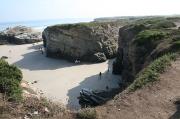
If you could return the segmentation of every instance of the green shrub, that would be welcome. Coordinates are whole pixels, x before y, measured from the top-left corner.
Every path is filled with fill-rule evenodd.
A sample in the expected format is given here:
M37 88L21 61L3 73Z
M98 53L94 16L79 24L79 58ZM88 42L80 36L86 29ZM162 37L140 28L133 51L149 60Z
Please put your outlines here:
M92 108L87 108L79 110L79 112L77 114L77 119L96 119L97 117L96 110Z
M134 81L129 87L129 89L128 87L129 91L134 91L140 88L142 88L142 87L150 82L153 82L158 80L159 78L159 74L165 71L166 68L171 65L171 61L174 61L176 59L177 55L178 54L173 53L169 54L171 53L167 54L155 60L147 67L137 75L136 79Z
M134 42L138 45L140 46L143 45L151 43L155 41L160 40L166 37L167 33L164 32L159 30L145 30L141 32L136 36L136 37Z
M12 65L10 65L5 61L2 59L0 59L0 90L1 92L6 94L9 98L9 99L18 101L19 100L21 99L21 95L22 91L20 87L20 83L22 79L22 72L16 67Z

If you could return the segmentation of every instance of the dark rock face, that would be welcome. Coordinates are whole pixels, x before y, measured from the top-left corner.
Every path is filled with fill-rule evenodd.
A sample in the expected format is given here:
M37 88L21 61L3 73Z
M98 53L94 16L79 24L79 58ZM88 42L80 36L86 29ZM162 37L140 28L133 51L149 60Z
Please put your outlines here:
M25 44L38 42L42 41L42 37L41 32L36 31L28 27L22 26L17 26L13 28L8 28L5 30L1 32L0 33L0 44Z
M109 58L113 58L116 56L118 44L118 31L119 25L112 23L83 23L81 24L73 24L59 25L47 27L43 32L43 37L44 45L46 48L46 52L48 57L64 58L69 60L72 61L77 59L90 62L102 62Z
M132 53L133 56L134 51L132 45L132 43L136 35L143 30L147 28L146 27L145 25L128 25L126 26L125 26L119 29L119 39L118 43L119 45L117 57L116 61L113 64L113 73L115 74L119 74L124 73L125 75L123 76L129 76L130 78L130 79L134 77L132 76L130 75L132 74L127 74L127 73L132 71L132 63L130 60L134 60L130 58ZM130 69L131 71L129 71Z

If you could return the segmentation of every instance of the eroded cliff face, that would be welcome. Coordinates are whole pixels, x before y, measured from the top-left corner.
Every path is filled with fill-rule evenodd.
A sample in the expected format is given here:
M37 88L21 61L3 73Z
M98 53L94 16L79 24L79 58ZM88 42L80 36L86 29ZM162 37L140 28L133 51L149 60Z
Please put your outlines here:
M101 62L106 61L106 59L115 57L117 53L118 43L118 28L121 26L115 23L81 23L79 24L75 24L59 25L51 26L46 28L43 33L44 45L46 48L46 52L48 57L64 58L73 61L77 59L85 61L94 62Z
M133 64L136 53L135 52L135 46L133 45L133 41L136 35L143 30L146 29L146 26L141 24L139 25L128 25L123 27L119 29L119 37L118 42L119 46L116 60L113 65L113 72L116 74L123 74L123 79L126 75L127 76L126 79L132 79L135 77L131 74L132 72Z
M150 64L153 60L166 53L179 51L180 47L179 43L180 37L180 32L178 29L174 29L174 26L175 27L173 23L171 23L172 25L167 24L165 28L162 24L160 25L164 27L157 26L157 24L155 23L149 23L145 22L145 23L127 25L119 29L119 47L118 49L117 58L113 65L113 72L116 74L121 74L123 79L128 82L132 82L135 78L138 73L145 67ZM170 27L172 26L173 28Z

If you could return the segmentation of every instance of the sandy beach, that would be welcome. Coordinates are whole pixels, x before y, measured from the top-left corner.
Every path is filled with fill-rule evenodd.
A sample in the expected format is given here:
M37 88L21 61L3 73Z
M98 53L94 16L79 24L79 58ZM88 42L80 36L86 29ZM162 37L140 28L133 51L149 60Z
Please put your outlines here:
M44 96L54 101L59 101L61 102L69 108L77 109L80 107L78 101L77 97L79 96L79 92L82 88L86 88L98 90L106 90L106 85L110 88L117 88L120 77L121 76L112 75L112 64L113 60L110 60L103 63L93 64L89 64L85 63L79 64L71 63L67 61L63 60L48 58L43 54L39 51L39 47L42 47L42 43L36 43L35 45L31 44L21 45L1 45L0 48L0 57L2 56L6 56L8 57L7 61L11 64L13 64L17 66L22 70L23 74L23 80L28 81L31 87L36 90L38 91L42 90L43 92L43 96ZM99 73L102 72L102 76L101 80L99 77ZM35 81L37 81L38 82L33 84L31 83ZM108 66L110 71L108 73Z

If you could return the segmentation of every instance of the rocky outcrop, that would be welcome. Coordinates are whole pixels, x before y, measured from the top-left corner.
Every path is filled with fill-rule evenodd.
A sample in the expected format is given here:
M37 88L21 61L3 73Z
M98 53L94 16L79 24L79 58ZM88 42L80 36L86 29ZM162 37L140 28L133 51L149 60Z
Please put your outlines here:
M118 31L119 25L116 23L97 23L91 22L93 23L83 23L75 24L57 25L48 27L43 31L43 35L44 45L46 48L46 52L48 57L64 58L73 61L77 59L90 62L101 62L106 61L107 58L112 58L116 56L118 44L117 43L118 35Z
M23 26L17 26L13 28L8 28L5 30L1 32L0 33L0 44L9 44L7 43L14 44L25 44L38 42L42 41L42 37L41 32L36 31L31 28Z
M153 60L166 53L171 52L176 52L180 50L180 44L178 36L180 35L180 31L176 29L173 29L165 27L160 27L154 22L148 22L150 21L146 22L138 24L138 23L125 26L119 29L119 46L117 56L117 58L113 65L113 72L116 74L121 74L123 79L128 82L132 82L135 78L138 73L145 67L150 64Z

